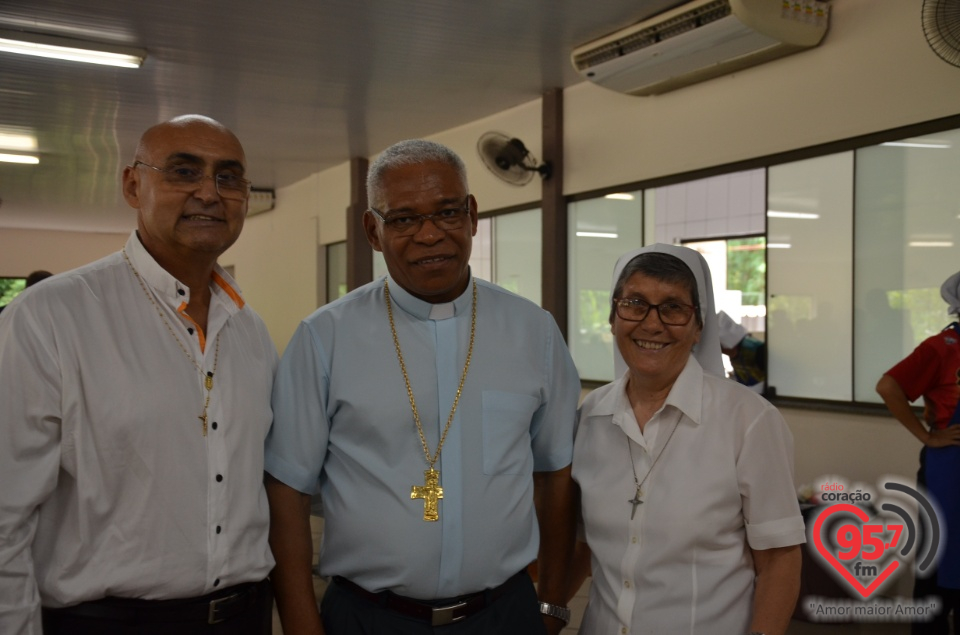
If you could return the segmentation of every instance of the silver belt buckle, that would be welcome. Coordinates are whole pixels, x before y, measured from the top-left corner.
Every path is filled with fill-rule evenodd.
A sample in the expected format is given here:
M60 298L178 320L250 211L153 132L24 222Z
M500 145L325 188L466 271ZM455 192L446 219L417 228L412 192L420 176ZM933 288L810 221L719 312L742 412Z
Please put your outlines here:
M210 601L208 611L208 624L213 625L225 621L226 618L219 619L216 617L217 605L223 602L235 599L240 596L238 594L233 594L228 596Z
M444 607L432 608L432 616L431 625L435 627L442 626L459 621L465 618L465 615L453 616L456 610L466 606L467 602L459 602L459 603Z

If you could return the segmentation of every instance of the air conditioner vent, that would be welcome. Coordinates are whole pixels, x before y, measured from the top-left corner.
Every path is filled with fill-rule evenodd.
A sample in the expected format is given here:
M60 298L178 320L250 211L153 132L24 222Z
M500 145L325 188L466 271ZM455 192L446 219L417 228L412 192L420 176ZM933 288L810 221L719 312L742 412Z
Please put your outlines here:
M659 43L728 16L732 10L728 0L714 0L708 4L693 8L665 21L626 35L622 40L618 40L579 55L575 57L574 64L578 70L582 71L617 58Z
M610 89L636 95L658 94L713 77L743 69L817 45L826 33L830 0L794 0L790 2L778 2L774 0L693 0L683 5L576 48L571 55L573 66L585 78Z

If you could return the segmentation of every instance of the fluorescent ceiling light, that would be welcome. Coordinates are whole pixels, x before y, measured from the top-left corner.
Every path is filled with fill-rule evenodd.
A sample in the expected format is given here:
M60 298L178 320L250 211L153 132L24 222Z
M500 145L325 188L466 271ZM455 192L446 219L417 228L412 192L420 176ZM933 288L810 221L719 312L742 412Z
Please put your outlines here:
M37 143L36 138L31 135L12 133L0 131L0 148L11 150L26 151L37 151Z
M39 164L39 158L35 156L10 154L0 153L0 162L18 163L25 164Z
M633 194L625 193L612 193L607 195L603 198L614 200L634 200L635 198Z
M609 238L614 238L614 239L619 237L617 233L605 232L578 231L577 231L576 234L577 237Z
M774 218L804 219L819 219L821 215L813 213L791 212L784 211L768 210L767 213L767 217Z
M954 243L950 241L911 241L907 244L911 247L953 247Z
M788 249L793 246L789 243L767 243L767 249Z
M931 141L911 141L888 142L881 144L882 146L898 147L923 148L942 149L948 149L952 146L950 143L931 140Z
M146 51L112 44L97 43L56 36L0 29L0 52L12 53L35 56L46 58L138 69L146 57Z

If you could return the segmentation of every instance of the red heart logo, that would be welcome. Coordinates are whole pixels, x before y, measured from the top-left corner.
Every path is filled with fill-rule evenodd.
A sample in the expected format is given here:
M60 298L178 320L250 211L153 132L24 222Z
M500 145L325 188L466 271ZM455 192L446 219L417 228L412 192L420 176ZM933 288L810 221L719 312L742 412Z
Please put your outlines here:
M864 586L828 549L822 539L822 527L827 518L836 512L845 511L852 513L863 522L869 521L869 515L861 509L851 504L835 504L827 508L820 513L814 525L813 536L815 547L822 557L833 566L850 585L865 599L872 595L877 589L899 566L900 562L894 559L885 567L869 586Z

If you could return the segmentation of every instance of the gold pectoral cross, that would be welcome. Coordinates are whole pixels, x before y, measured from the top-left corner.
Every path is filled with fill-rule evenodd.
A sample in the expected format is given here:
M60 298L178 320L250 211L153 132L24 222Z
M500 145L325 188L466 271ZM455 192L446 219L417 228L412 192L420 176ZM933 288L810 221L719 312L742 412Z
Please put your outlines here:
M207 437L208 417L206 411L201 415L197 417L202 421L202 436Z
M423 499L424 503L423 521L438 521L439 517L438 508L438 500L443 498L443 489L439 485L439 472L431 468L424 472L424 486L412 486L411 495L411 499Z

